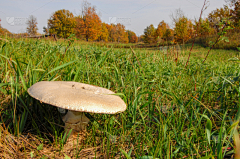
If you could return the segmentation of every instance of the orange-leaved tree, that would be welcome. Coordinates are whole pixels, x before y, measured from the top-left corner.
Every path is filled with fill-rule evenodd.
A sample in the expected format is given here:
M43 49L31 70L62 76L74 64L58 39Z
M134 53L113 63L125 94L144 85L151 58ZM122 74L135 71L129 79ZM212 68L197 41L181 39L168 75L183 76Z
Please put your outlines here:
M128 43L128 41L129 43L128 34L125 29L125 26L119 23L118 22L115 26L115 24L107 25L108 30L109 34L109 41L113 42L117 42Z
M0 35L4 33L1 25L1 18L0 21Z
M75 32L75 30L76 22L74 17L72 13L68 10L62 9L57 11L52 15L48 21L49 32L50 34L54 34L58 36L58 37L65 38L69 37L69 36Z
M123 24L117 23L116 27L115 25L116 29L118 38L117 37L117 42L128 43L129 41L128 37L128 33L126 32L125 27Z
M168 28L169 30L170 28L168 24L163 21L165 20L162 21L159 23L157 28L155 34L156 39L162 39ZM169 31L168 29L168 33L171 33Z
M109 36L109 41L114 42L116 42L118 37L116 29L116 25L112 24L108 25L110 24L106 24L108 30Z
M91 6L90 2L84 1L82 7L82 15L77 17L76 18L77 24L76 31L76 35L80 35L84 37L86 40L86 41L90 40L93 41L99 39L99 38L101 35L102 27L101 20L96 12L96 10L94 6Z
M127 30L129 42L132 43L137 43L138 42L138 38L134 32L130 30Z

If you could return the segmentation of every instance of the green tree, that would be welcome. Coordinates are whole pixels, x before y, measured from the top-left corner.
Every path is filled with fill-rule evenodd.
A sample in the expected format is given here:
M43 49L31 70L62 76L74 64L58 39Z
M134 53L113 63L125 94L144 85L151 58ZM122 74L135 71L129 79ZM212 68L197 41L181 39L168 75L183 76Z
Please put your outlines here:
M50 34L54 34L58 36L59 37L66 38L68 37L75 32L76 22L76 21L73 15L70 11L64 9L56 11L53 15L52 15L48 21L49 32Z
M156 39L155 32L156 29L154 27L152 23L150 26L149 26L145 29L144 30L144 43L156 43Z
M207 18L205 19L200 19L200 26L199 24L198 29L197 31L197 26L199 22L196 20L195 19L194 29L196 32L198 36L205 37L214 33L214 31L212 27L211 28L210 23L208 19Z

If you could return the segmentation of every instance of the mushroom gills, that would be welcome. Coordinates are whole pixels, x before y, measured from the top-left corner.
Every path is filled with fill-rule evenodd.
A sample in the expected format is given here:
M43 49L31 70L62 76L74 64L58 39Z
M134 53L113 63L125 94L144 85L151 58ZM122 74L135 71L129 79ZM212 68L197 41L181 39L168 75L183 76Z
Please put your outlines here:
M89 122L89 119L85 116L84 112L80 112L68 110L68 112L62 119L65 124L65 130L68 132L71 128L73 131L72 130L73 134L75 132L80 132L86 130L86 128Z

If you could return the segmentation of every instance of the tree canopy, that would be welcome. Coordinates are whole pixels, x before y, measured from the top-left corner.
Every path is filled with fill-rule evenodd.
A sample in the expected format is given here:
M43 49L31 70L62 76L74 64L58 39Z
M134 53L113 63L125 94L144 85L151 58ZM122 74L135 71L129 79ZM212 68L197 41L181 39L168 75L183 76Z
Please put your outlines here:
M50 34L54 34L58 36L58 37L65 38L69 37L69 36L75 32L76 22L76 21L73 14L68 10L62 9L57 11L52 15L48 21L49 32Z
M144 42L147 43L155 43L156 42L155 29L153 25L152 23L149 27L148 25L146 29L144 29Z
M90 6L92 5L86 1L83 2L82 11L82 15L77 16L76 19L77 23L76 30L76 35L78 36L86 39L86 41L90 40L93 41L99 39L100 35L101 36L102 27L101 23L102 24L101 20L96 12L96 10L94 6Z

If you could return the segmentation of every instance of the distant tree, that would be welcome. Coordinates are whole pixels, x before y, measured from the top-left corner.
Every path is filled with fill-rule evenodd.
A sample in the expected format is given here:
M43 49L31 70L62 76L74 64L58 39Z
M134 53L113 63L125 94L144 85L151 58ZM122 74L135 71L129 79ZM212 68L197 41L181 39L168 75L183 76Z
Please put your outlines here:
M240 0L225 0L225 1L227 4L228 5L231 7L232 7L238 2L240 2Z
M108 25L110 24L108 24L106 25L108 30L109 36L109 41L114 42L116 42L118 38L116 27L116 25L112 24Z
M216 31L217 32L221 29L218 24L223 20L225 19L229 19L230 17L230 9L226 4L224 7L219 9L218 7L217 9L212 11L208 16L208 20L209 22L211 27L213 27Z
M161 21L158 25L158 26L156 30L156 34L155 32L156 37L158 37L162 38L166 31L166 30L170 28L168 24L163 21L165 20Z
M144 30L144 43L156 43L155 29L152 23L150 26L149 26L145 29Z
M13 34L11 32L1 26L1 23L0 24L0 35L7 34ZM0 21L1 22L1 18Z
M144 35L140 35L138 38L138 42L144 42Z
M176 25L176 24L179 20L180 19L184 17L185 17L184 13L181 9L181 8L177 9L173 12L175 13L171 13L170 17L172 21L174 26Z
M193 25L190 19L189 21L188 18L184 17L181 17L175 24L174 33L175 31L175 41L181 42L183 43L190 39L193 35Z
M190 20L185 16L183 11L179 8L180 9L176 9L170 16L170 17L172 20L174 27L174 39L176 42L180 42L184 43L185 42L189 39L190 39L193 32L193 26Z
M107 24L106 22L106 27L108 31L108 40L109 42L113 42L112 35L113 24Z
M102 26L101 21L98 15L94 6L90 6L92 5L88 2L86 1L83 1L82 8L82 15L81 15L77 17L76 18L77 23L76 32L77 35L81 35L87 40L85 41L92 40L97 40L101 36Z
M171 29L169 28L168 27L162 37L162 39L164 39L166 41L172 41L174 38L174 31Z
M76 22L74 17L72 13L68 10L62 9L57 11L52 15L48 21L49 31L50 34L54 34L58 36L59 37L66 38L68 37L75 32L75 30Z
M172 37L172 31L169 26L168 24L163 21L161 21L158 25L157 30L156 28L155 36L158 42L159 41L164 40L168 40L168 39L170 40L171 35Z
M118 24L114 27L116 27L117 37L117 42L126 43L130 42L129 41L128 36L128 34L125 29L125 26L119 23L116 23Z
M106 23L102 23L101 28L101 33L99 39L101 41L103 41L108 42L109 34L108 30L107 25Z
M3 34L3 30L1 24L1 18L0 20L0 34Z
M240 29L240 0L235 0L235 2L233 4L233 9L231 9L230 14L232 17L234 26Z
M197 31L197 26L199 22L196 20L195 19L194 30L195 30L197 35L203 37L205 37L214 33L214 29L210 26L210 23L208 19L207 18L205 19L200 19L200 26L199 24L198 29Z
M128 41L129 43L128 34L125 29L125 26L119 23L118 23L115 25L116 24L106 25L108 29L109 35L109 41L114 42L128 43Z
M27 25L27 33L30 35L36 35L37 33L38 28L37 27L37 23L38 25L37 21L36 17L35 17L32 15L30 15L26 23Z
M134 32L129 30L125 31L128 33L128 38L130 43L137 43L138 42L138 38Z

